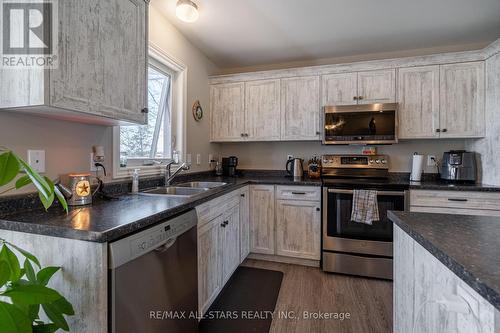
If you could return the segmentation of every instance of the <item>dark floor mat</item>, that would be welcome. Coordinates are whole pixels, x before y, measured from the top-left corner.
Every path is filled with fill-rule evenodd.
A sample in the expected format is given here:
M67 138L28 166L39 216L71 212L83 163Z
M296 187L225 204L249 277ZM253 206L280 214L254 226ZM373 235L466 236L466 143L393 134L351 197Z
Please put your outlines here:
M275 309L277 300L283 277L282 272L240 266L235 272L222 291L207 312L204 319L201 320L199 332L206 333L223 333L227 332L248 333L264 333L269 332L272 320L272 313Z

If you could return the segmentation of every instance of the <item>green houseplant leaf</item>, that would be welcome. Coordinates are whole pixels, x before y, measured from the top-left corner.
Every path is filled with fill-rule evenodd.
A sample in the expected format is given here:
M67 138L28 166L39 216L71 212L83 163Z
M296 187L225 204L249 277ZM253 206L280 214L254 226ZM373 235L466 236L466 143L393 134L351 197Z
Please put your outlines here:
M14 179L19 172L20 168L20 163L17 157L10 150L1 154L0 155L0 186L5 185Z
M27 251L18 247L15 245L8 242L6 242L9 246L13 248L19 252L26 258L30 260L34 263L40 268L41 268L40 262L39 261L34 255Z
M56 325L60 328L66 331L69 331L69 327L63 315L63 314L58 307L53 304L43 304L42 307L48 318Z
M4 244L1 251L0 252L0 260L1 260L7 263L9 267L10 275L9 279L14 282L16 282L20 279L21 275L21 269L17 256Z
M3 295L12 298L14 302L19 301L25 304L44 304L54 302L62 297L58 292L50 288L43 286L39 285L27 284L16 284L10 289L4 292Z
M51 266L41 269L37 274L37 278L38 284L45 286L46 286L51 278L60 268L61 267L56 267Z
M0 260L0 287L6 284L9 279L11 274L9 265L6 261L2 260Z
M0 301L0 327L2 332L17 333L27 333L32 332L32 328L30 319L20 310L15 306L11 304L4 302Z

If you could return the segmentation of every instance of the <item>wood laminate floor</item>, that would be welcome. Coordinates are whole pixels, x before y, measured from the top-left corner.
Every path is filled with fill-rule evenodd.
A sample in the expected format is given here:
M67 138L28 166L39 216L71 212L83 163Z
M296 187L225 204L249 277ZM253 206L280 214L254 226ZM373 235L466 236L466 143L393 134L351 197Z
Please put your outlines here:
M247 266L282 271L284 275L271 327L270 333L316 333L331 332L380 333L392 332L392 282L388 281L325 273L318 268L248 259L242 265ZM349 319L304 319L304 312L313 313L334 313L349 313ZM288 319L278 316L286 312L294 314L295 319Z

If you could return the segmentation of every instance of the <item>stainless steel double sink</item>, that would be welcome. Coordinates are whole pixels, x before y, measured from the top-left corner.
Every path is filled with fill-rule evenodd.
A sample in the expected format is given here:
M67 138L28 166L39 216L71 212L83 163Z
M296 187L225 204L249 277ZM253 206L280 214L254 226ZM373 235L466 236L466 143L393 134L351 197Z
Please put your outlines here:
M144 190L139 194L148 195L156 195L170 197L191 197L205 192L218 187L226 185L226 183L222 182L200 182L190 182L182 183L171 186L158 187Z

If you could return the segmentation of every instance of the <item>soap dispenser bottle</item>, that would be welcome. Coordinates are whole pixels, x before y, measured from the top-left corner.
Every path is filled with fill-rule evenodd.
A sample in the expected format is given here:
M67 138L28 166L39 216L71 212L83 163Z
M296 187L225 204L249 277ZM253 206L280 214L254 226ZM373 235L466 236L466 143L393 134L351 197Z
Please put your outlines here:
M140 169L134 169L134 171L132 175L132 193L138 193L139 189L139 173Z

